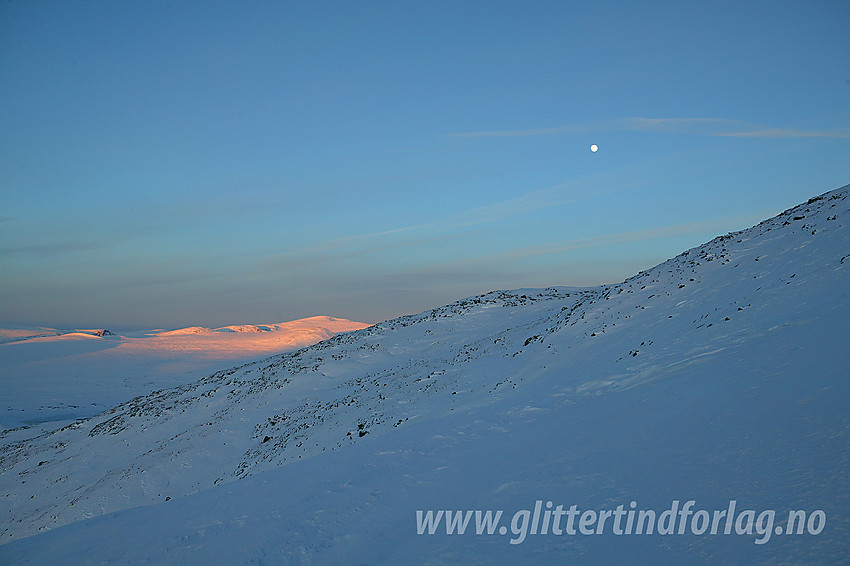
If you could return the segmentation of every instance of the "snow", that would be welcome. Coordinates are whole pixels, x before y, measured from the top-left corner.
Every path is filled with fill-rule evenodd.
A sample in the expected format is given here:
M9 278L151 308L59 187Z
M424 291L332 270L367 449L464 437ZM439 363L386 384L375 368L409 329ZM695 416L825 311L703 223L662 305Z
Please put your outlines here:
M83 330L61 330L45 328L0 330L7 341L0 345L0 424L4 428L43 423L65 423L72 419L91 417L129 398L158 389L184 384L226 366L308 346L339 333L364 328L367 324L326 316L316 316L289 322L260 325L237 325L215 329L193 327L173 330L137 331L116 334L105 329Z
M324 340L314 346L219 371L195 381L141 395L96 416L53 430L34 427L4 431L0 451L0 562L20 564L90 563L418 564L659 563L838 563L850 557L850 433L848 368L850 327L850 186L827 193L745 231L722 236L616 285L496 291ZM779 526L790 509L823 510L828 522L820 535L774 536L764 545L754 544L756 535L530 536L520 545L509 544L510 535L416 535L415 510L502 509L508 517L540 500L600 510L635 501L644 509L668 510L672 501L692 499L704 510L724 509L733 498L741 509L775 509Z

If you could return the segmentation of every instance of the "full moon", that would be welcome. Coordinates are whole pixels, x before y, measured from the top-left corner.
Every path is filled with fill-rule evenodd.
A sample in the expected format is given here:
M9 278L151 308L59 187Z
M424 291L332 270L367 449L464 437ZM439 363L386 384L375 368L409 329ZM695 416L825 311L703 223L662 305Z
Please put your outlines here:
M598 146L595 144L594 144L590 146L590 150L593 152L597 152L598 150Z

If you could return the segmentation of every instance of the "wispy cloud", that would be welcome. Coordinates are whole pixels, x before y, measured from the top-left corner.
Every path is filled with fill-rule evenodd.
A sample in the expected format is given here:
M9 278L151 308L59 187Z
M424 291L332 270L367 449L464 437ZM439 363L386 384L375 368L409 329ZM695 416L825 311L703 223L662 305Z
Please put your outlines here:
M306 247L267 257L262 261L265 267L277 270L281 267L288 269L298 269L312 266L323 263L349 259L360 256L457 238L466 235L462 233L451 233L435 234L431 232L426 235L413 236L406 239L388 239L381 236L396 232L402 232L409 229L402 229L385 232L325 241Z
M764 215L752 215L728 217L688 223L671 225L640 230L608 234L591 237L568 240L549 244L517 248L465 259L460 262L448 262L434 267L446 268L457 263L468 265L475 263L490 264L501 264L546 255L557 254L582 249L608 246L697 234L713 233L720 234L753 224L754 220Z
M618 120L613 123L616 130L639 131L662 133L700 135L707 135L712 136L721 135L725 132L734 131L748 127L745 122L734 120L715 118L654 118L632 117Z
M603 122L595 124L589 124L546 128L515 130L498 130L450 133L449 136L459 138L479 138L502 137L535 137L557 135L565 135L579 133L586 133L601 130Z
M441 226L463 227L491 222L543 209L559 206L610 193L636 189L645 186L648 182L638 175L625 180L608 172L586 176L548 187L531 191L515 197L472 208L444 218L439 221Z
M531 137L552 136L611 131L637 131L658 133L729 137L770 138L850 138L850 130L800 130L784 128L772 128L739 120L719 118L695 118L691 117L661 118L629 117L620 119L548 128L513 130L499 130L451 133L449 137L464 138Z
M850 138L850 131L842 131L838 130L832 131L804 130L778 129L759 129L759 130L728 132L717 134L728 137L752 137L777 138Z
M0 255L19 256L25 256L30 255L44 257L61 255L79 251L95 249L101 247L101 244L85 242L63 242L59 243L53 243L33 244L4 247L0 248Z
M567 204L608 193L635 189L643 186L647 181L637 176L626 181L616 180L608 173L592 175L525 193L513 198L493 202L461 211L427 222L393 229L326 240L266 258L266 265L280 267L297 268L405 247L409 247L457 238L492 229L491 225L500 221L537 211Z

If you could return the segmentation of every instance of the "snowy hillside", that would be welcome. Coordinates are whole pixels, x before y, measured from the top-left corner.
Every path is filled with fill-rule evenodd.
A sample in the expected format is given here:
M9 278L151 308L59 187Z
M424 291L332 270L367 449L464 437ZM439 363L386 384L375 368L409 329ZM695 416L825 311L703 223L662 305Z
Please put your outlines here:
M209 374L220 368L311 345L339 333L364 328L367 324L326 316L317 316L283 323L258 325L236 325L213 329L198 327L169 330L114 332L104 329L61 330L41 327L0 329L0 428L13 428L26 425L38 425L47 429L55 424L93 416L127 399L157 389L181 385Z
M218 372L192 383L139 396L100 415L34 436L31 428L4 432L0 452L0 562L17 563L93 562L359 564L838 563L850 556L850 269L850 186L820 196L747 230L720 237L620 283L597 287L496 291L331 338L313 346ZM533 510L537 501L598 510L631 504L660 512L692 498L700 509L724 509L735 499L740 509L776 510L776 527L787 528L788 509L822 510L827 523L819 534L646 535L642 536L529 534L519 545L510 520L516 510ZM417 534L417 510L504 510L505 534Z

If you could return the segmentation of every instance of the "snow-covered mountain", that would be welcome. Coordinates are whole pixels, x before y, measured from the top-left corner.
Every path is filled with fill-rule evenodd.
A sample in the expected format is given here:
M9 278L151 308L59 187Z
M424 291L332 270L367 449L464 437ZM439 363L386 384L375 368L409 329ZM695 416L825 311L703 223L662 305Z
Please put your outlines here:
M0 328L0 344L12 342L28 341L39 338L53 338L61 336L68 337L82 337L86 336L97 337L107 336L112 334L108 329L84 329L60 330L44 327L32 327L28 328L20 327L15 328Z
M195 382L142 395L92 418L36 435L30 427L3 432L0 458L0 559L12 563L94 562L347 564L728 563L838 563L850 556L850 266L850 189L850 185L813 199L749 229L719 237L618 284L589 288L559 287L492 292L332 338L306 348L218 372ZM543 535L536 525L520 545L511 518L517 510L539 511L537 501L598 510L634 507L661 511L691 499L698 509L722 510L734 499L739 509L776 510L776 528L757 534L614 535ZM504 510L503 529L492 534L417 534L417 510L488 510ZM786 535L788 510L822 511L827 523L817 534Z
M104 329L85 329L63 330L41 327L0 329L0 428L13 428L25 425L40 425L44 428L57 428L54 424L93 416L129 398L155 390L180 385L211 373L220 368L311 345L342 332L365 328L368 324L327 316L316 316L283 323L254 325L234 325L214 329L199 327L165 330L114 332Z

